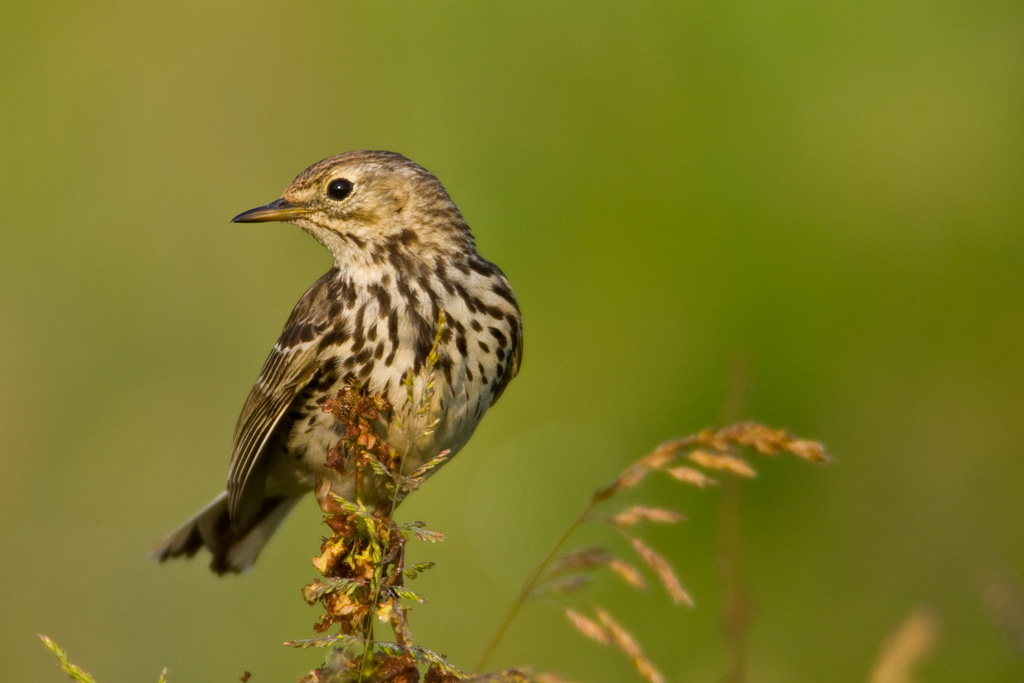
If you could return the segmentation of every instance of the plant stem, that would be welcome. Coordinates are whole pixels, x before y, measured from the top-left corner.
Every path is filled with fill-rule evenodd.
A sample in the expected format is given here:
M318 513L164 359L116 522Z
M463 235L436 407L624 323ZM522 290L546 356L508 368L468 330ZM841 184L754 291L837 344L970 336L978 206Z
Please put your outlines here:
M721 507L721 522L718 538L718 566L722 587L723 608L722 623L728 653L730 671L721 679L726 683L746 683L748 679L748 650L751 622L751 601L742 571L742 529L741 492L735 479L728 477L724 483ZM740 416L750 390L750 358L741 351L732 359L726 396L720 413L720 423L726 425L736 422Z
M358 678L358 683L362 683L372 651L373 634L374 626L373 622L375 609L381 592L383 576L384 553L382 549L381 560L374 569L374 588L370 612L367 617L368 621L363 656ZM390 503L390 508L387 518L390 525L394 524L393 520L398 501L399 486L403 476L403 472L409 449L401 458L399 462L398 473L393 479L394 489ZM389 536L386 540L390 544L390 534L393 526L388 526L387 532ZM404 558L404 545L402 551Z
M586 521L597 505L592 499L586 507L567 528L539 564L531 571L520 590L515 600L501 622L495 634L490 641L476 668L476 672L481 672L510 625L534 589L547 568L568 539L582 523Z

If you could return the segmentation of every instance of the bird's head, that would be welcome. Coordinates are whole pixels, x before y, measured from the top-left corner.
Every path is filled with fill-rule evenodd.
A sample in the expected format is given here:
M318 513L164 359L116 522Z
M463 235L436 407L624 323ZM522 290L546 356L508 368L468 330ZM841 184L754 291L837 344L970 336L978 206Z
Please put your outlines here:
M232 222L255 222L284 221L300 226L330 250L339 266L375 260L388 253L441 254L454 250L472 249L472 238L465 220L439 181L427 170L397 153L378 151L355 151L334 156L314 164L298 175L279 199L266 205L244 212L233 218Z

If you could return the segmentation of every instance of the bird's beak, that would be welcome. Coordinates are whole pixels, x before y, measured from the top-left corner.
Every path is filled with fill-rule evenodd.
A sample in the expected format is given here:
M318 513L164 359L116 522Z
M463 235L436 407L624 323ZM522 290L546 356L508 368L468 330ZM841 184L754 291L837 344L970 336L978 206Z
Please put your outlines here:
M283 198L269 204L246 211L234 217L230 222L239 223L267 222L276 221L290 221L309 213L309 209L293 205Z

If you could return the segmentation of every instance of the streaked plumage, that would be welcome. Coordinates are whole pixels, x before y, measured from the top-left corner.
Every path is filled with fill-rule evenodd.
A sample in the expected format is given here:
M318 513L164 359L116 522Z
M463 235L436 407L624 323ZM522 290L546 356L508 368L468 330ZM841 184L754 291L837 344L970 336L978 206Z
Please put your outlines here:
M213 554L212 568L219 573L245 571L297 499L326 479L334 493L353 500L355 480L325 466L328 450L338 441L340 425L319 406L353 378L387 398L404 425L401 431L380 422L378 432L405 458L403 469L409 472L448 448L453 454L467 442L482 417L518 371L523 349L520 316L513 292L501 270L478 255L468 225L435 176L399 154L387 152L350 152L321 161L299 174L278 201L236 216L235 222L289 221L305 229L332 252L335 266L312 285L296 305L248 397L235 430L227 490L163 542L154 553L160 559L193 554L205 545ZM437 320L442 310L446 319L436 364L433 403L426 416L417 415L420 388L410 401L402 378L422 370L437 333ZM359 493L365 504L384 504L383 492L371 482ZM440 418L437 427L425 436L426 419Z

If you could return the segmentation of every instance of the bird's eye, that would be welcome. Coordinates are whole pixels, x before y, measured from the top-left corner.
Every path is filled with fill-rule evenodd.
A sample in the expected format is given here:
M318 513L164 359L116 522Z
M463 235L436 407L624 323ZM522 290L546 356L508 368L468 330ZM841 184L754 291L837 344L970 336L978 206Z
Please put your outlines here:
M352 182L344 178L336 178L330 182L327 188L327 193L330 198L336 201L341 201L348 197L354 188Z

